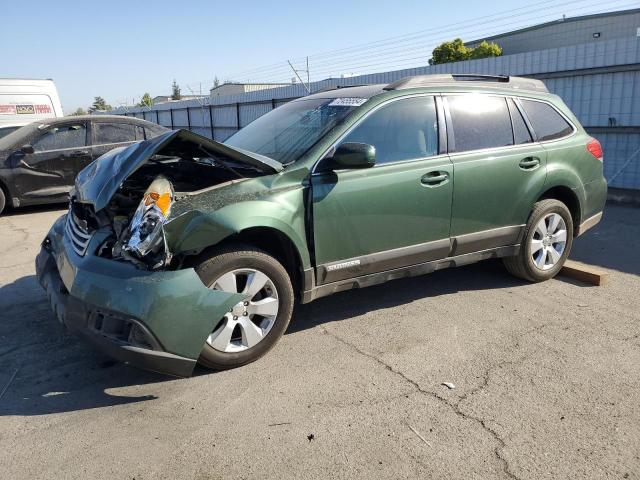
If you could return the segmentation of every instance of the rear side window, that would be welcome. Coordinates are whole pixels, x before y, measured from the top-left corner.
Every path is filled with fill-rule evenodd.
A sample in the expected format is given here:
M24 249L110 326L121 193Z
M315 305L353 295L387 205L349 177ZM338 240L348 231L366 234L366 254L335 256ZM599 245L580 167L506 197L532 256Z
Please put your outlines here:
M103 144L119 143L136 141L136 135L135 126L131 124L105 123L97 122L93 124L94 136L94 144L98 145Z
M538 141L553 140L569 135L573 130L572 126L552 107L548 104L542 102L520 99L521 104L522 104L536 135Z
M394 101L376 110L351 132L346 137L341 143L362 143L373 145L376 150L376 164L381 164L404 160L417 159L437 155L438 150L437 118L434 98L429 96L415 97Z
M47 129L43 135L33 142L34 151L46 151L73 148L84 147L86 142L86 126L83 124L71 124L69 125L59 126Z
M513 136L511 122L505 97L495 97L483 95L470 94L466 95L447 96L451 118L455 149L449 151L460 152L513 145Z
M522 115L511 98L507 100L512 121L514 140L514 144L518 145L521 144L530 143L533 141L532 137L522 116Z

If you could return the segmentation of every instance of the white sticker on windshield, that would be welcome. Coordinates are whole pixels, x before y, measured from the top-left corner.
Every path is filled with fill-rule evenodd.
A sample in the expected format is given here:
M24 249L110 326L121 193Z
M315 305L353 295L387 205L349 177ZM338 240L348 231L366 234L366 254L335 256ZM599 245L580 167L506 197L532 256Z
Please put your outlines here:
M346 106L357 107L365 103L367 100L366 98L350 97L340 97L342 98L337 98L328 104L328 106Z

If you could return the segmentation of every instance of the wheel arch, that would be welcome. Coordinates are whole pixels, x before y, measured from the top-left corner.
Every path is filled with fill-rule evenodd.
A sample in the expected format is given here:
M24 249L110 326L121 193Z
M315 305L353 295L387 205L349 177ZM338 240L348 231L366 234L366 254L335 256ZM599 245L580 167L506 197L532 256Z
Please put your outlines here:
M251 226L227 237L219 243L210 248L216 248L233 244L248 245L261 249L273 257L281 263L290 275L294 291L299 297L305 288L305 270L302 256L295 242L286 234L282 231L273 227L263 226Z
M582 206L579 197L573 189L565 185L557 185L547 189L537 200L538 201L549 199L554 199L560 201L566 205L570 212L572 217L574 232L574 236L582 220Z

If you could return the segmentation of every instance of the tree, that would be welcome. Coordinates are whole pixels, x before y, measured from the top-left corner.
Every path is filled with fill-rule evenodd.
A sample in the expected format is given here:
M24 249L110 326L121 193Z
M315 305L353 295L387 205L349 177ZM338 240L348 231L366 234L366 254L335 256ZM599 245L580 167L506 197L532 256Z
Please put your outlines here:
M153 106L153 100L150 95L149 93L144 93L140 101L137 105L139 107L149 107Z
M83 108L79 107L78 107L75 112L74 112L69 115L73 116L86 115L86 111Z
M217 76L215 76L213 82L213 87L216 88L220 85L220 82Z
M106 102L102 97L98 96L96 96L95 98L94 96L94 101L91 107L88 108L89 113L93 113L97 111L108 111L112 110L112 107L106 103Z
M469 57L469 50L460 38L457 38L449 42L444 42L433 50L432 57L429 61L429 65L433 65L467 60Z
M484 58L502 56L502 48L498 45L494 43L490 43L483 41L476 47L470 50L470 59L479 59Z
M174 78L172 85L172 92L171 99L174 100L179 100L182 98L181 94L181 90L175 79Z
M434 65L461 61L473 59L477 59L491 57L496 57L502 55L502 48L498 45L494 43L490 43L483 41L475 48L467 48L459 37L449 42L444 42L434 49L432 53L432 57L429 61L429 65Z

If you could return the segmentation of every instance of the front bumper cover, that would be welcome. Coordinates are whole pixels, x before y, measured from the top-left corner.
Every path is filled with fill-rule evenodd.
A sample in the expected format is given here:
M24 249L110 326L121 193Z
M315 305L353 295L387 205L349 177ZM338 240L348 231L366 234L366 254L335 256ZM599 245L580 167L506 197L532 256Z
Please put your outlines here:
M65 215L54 223L36 260L36 276L46 292L55 314L63 324L89 341L102 351L114 358L146 369L178 376L191 375L205 341L215 325L232 306L244 299L244 295L216 291L206 288L193 269L153 272L140 270L130 264L97 257L93 254L109 233L97 231L90 242L85 256L80 256L74 252L64 234ZM127 329L127 335L122 335L123 326ZM118 324L117 332L112 328L112 324ZM142 341L131 342L134 337Z

